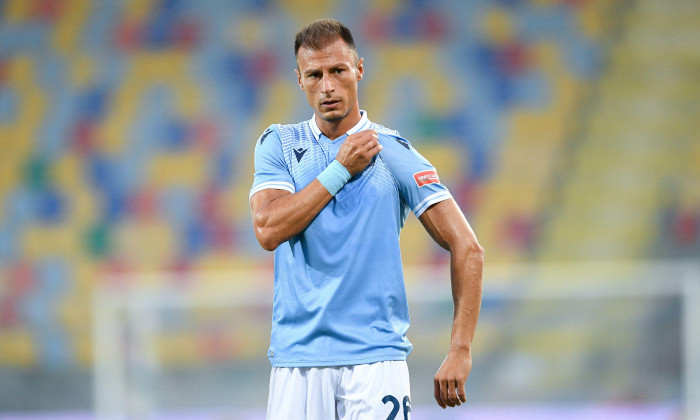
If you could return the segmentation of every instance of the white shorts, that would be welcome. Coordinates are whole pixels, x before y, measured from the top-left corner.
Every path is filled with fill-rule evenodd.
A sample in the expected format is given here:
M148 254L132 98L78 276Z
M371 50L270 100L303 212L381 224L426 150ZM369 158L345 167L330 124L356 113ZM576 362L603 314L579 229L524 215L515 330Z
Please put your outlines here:
M408 369L406 361L385 361L376 363L345 366L313 368L272 368L266 420L410 420L410 389Z

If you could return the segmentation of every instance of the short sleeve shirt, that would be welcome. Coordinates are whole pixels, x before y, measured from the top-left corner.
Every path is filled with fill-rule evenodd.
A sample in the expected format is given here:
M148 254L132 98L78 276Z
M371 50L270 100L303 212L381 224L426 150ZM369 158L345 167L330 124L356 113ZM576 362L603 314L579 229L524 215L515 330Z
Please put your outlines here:
M357 364L388 360L404 360L413 347L406 336L409 320L398 236L410 210L418 217L433 204L451 198L449 191L440 182L435 168L395 131L371 122L363 110L361 121L343 136L330 141L318 128L314 118L297 124L269 126L256 143L254 180L250 195L269 187L294 193L306 187L331 163L347 136L366 129L376 129L383 148L364 171L352 178L332 199L303 231L275 249L275 271L271 344L267 354L273 366L285 367L332 366Z

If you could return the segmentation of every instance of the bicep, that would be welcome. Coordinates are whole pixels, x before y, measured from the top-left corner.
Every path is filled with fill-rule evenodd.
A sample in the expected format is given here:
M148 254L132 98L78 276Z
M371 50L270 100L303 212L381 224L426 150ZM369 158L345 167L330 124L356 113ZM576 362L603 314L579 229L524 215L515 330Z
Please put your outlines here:
M450 250L461 245L467 249L478 246L476 236L467 221L454 199L447 199L432 205L420 215L419 219L430 236L443 248Z

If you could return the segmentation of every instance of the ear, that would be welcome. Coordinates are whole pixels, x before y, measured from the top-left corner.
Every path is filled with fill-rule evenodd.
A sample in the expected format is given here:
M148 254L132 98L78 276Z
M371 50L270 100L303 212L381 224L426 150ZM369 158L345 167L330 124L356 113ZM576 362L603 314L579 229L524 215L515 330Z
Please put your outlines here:
M294 71L297 76L297 81L299 86L301 90L304 90L304 86L303 86L300 73L298 69L296 68L295 67Z
M363 58L359 58L357 65L357 81L359 81L362 79L364 71L363 62Z

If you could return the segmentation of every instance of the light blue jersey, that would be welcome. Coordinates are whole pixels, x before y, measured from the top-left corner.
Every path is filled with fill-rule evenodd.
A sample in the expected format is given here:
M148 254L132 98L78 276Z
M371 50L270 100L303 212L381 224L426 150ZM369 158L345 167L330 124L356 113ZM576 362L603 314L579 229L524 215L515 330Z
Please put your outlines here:
M397 132L370 122L363 110L361 121L346 134L332 141L321 133L314 119L291 125L271 125L260 138L255 148L255 176L250 195L267 188L286 190L293 193L307 186L331 163L347 136L366 129L376 129L383 149L365 170L351 179L301 233L279 246L275 252L275 271L271 343L268 356L274 367L341 366L392 360L404 360L413 348L406 336L409 325L409 318L399 245L399 234L410 209L418 217L432 204L451 198L447 188L440 183L434 168Z

